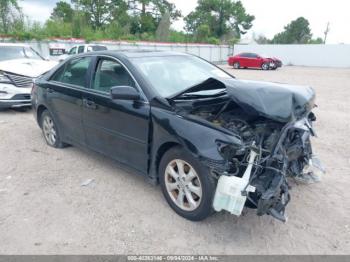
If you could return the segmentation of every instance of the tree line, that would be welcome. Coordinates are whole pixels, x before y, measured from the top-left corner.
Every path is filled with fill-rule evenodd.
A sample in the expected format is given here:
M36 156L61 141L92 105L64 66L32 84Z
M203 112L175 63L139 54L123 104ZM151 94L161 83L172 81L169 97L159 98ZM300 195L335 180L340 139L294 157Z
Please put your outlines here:
M299 17L288 24L284 27L284 31L278 33L271 39L266 38L265 36L261 35L255 38L255 41L259 44L322 44L326 41L319 37L313 39L311 31L309 21L303 17Z
M74 0L57 2L53 9L50 17L44 24L31 20L24 16L17 0L0 0L0 34L8 36L18 40L28 40L35 39L39 40L51 38L83 38L89 41L106 39L135 41L139 40L148 41L181 42L198 42L216 44L234 44L252 28L255 17L246 11L241 1L227 0L198 0L196 8L191 13L184 17L174 4L166 0ZM309 43L313 41L308 21L304 18L299 18L284 28L286 29L270 40L260 35L257 41L263 43ZM185 31L177 31L171 28L171 24L182 17L185 21Z

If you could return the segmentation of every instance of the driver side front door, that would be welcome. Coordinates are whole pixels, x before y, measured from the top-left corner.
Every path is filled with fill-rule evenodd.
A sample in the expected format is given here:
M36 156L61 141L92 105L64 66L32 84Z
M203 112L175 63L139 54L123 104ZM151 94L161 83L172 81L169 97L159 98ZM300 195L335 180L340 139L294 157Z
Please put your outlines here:
M117 86L130 86L140 91L136 82L127 69L117 60L107 57L98 57L96 60L90 88L83 94L83 124L86 136L86 142L89 147L97 151L109 156L146 174L148 165L148 143L150 116L150 106L148 102L144 100L135 101L125 100L111 100L110 89Z

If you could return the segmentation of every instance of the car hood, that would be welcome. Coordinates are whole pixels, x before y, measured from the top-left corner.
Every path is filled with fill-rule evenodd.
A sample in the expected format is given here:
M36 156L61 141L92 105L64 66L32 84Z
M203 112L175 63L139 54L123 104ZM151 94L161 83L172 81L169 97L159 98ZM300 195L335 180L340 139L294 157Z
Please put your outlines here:
M311 87L305 86L300 86L278 83L241 80L231 80L226 81L227 91L230 98L248 113L257 115L281 122L289 122L303 117L311 111L315 105L315 92Z
M0 62L0 70L20 75L27 76L35 78L48 71L58 64L56 61L37 60L35 59L16 59L12 60L9 60Z
M282 122L289 122L303 117L311 111L315 104L315 92L311 87L303 86L298 86L278 83L242 80L233 79L229 80L226 79L221 81L210 77L209 79L178 94L168 99L174 100L186 93L192 93L201 91L214 90L225 88L228 96L248 114L262 116L266 118Z

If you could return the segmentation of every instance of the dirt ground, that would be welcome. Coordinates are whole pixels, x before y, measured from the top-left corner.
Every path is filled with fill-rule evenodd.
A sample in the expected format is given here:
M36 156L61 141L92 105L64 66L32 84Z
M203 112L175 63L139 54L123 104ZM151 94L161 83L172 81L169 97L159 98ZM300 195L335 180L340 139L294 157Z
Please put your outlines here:
M202 222L190 222L176 215L168 206L163 198L159 187L150 185L141 177L124 170L116 162L92 152L74 147L58 150L48 147L45 142L31 112L0 111L0 254L132 254L136 253L159 254L350 254L350 69L342 69L285 67L276 71L242 70L234 70L224 67L239 78L283 82L313 86L317 93L317 102L319 106L315 111L318 117L315 127L319 137L313 141L315 151L323 162L328 172L322 178L322 182L311 185L300 185L291 189L292 200L287 209L289 221L284 224L268 216L257 217L254 210L247 210L241 218L224 213L219 213ZM81 186L87 179L95 179L88 186Z

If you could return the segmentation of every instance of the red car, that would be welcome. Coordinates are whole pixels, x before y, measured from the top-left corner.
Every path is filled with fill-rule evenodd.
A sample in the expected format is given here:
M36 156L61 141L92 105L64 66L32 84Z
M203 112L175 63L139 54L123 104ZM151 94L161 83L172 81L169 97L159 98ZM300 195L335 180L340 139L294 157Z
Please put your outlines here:
M228 60L228 64L236 69L241 68L260 68L264 70L274 69L272 70L274 70L282 66L282 62L279 59L272 57L261 56L257 54L253 53L240 53L240 54L233 56L229 57Z

